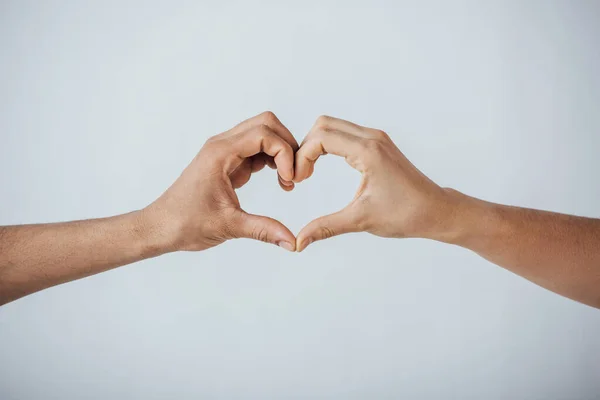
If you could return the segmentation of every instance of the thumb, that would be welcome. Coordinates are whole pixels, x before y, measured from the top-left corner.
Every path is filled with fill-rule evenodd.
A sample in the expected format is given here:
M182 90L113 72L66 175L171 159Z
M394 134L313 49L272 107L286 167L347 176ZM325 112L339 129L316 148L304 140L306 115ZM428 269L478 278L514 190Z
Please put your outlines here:
M351 232L358 232L362 230L357 222L357 217L353 209L349 206L335 213L318 218L312 221L302 229L298 235L296 242L296 248L298 252L302 251L310 244L316 241Z
M293 252L295 249L295 238L291 231L280 222L272 218L247 213L242 211L234 222L234 236L240 238L248 238L274 244Z

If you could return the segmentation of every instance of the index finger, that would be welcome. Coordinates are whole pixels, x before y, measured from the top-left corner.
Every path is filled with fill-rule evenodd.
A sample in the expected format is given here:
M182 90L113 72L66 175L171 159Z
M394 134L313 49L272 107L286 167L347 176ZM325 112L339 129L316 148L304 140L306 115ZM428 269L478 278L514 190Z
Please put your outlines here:
M289 144L295 152L299 147L298 143L287 127L283 124L273 112L269 111L264 112L246 120L235 126L231 131L233 133L238 133L262 125L266 125Z
M264 153L273 158L280 176L284 179L291 181L294 175L294 153L292 148L289 143L276 134L267 125L261 125L227 139L225 139L231 141L232 157L226 166L226 170L228 174L235 170L245 159L260 153Z
M283 124L273 112L269 111L266 111L242 122L231 130L231 134L235 134L247 130L263 125L267 126L290 145L294 153L298 150L299 146L298 143L287 127ZM289 191L294 188L294 183L290 180L286 179L278 173L278 181L283 190ZM292 179L294 174L292 171Z
M311 176L314 169L314 165L320 156L328 153L344 157L349 164L360 171L361 143L365 139L347 131L334 128L324 125L321 121L317 121L317 123L312 127L295 156L295 171L294 182L300 182Z

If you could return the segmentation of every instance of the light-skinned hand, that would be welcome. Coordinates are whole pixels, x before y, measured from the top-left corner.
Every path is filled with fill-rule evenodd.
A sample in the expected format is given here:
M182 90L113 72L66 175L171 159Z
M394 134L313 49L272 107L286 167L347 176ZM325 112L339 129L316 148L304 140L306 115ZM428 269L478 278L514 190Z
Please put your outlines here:
M328 153L344 157L348 164L362 173L360 185L353 200L341 211L314 220L304 227L297 236L296 246L298 251L305 249L310 243L344 233L365 231L383 237L428 237L433 238L441 232L452 212L453 197L450 191L440 187L429 179L412 164L395 145L387 134L380 130L363 127L347 121L327 116L320 116L296 152L294 182L299 183L313 175L315 163L320 156Z

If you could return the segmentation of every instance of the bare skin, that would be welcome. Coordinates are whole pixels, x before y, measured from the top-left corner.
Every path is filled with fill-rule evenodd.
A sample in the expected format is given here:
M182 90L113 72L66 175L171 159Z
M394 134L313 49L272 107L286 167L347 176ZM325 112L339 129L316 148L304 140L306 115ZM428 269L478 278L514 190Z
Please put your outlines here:
M230 130L210 139L173 185L158 199L143 210L108 218L64 223L0 227L0 305L34 292L59 284L108 270L120 266L173 251L195 251L204 250L234 238L250 238L278 245L290 251L295 251L295 237L283 224L271 218L248 214L241 209L235 190L248 182L252 173L261 170L266 165L277 169L279 182L284 190L293 190L294 155L299 145L291 134L272 113L267 112L243 122Z
M297 237L297 250L302 251L312 242L345 233L365 231L383 237L407 238L427 238L461 246L471 250L492 262L552 291L600 309L600 220L489 203L437 185L420 172L402 153L384 132L364 127L339 119L322 116L317 121L303 142L296 156L294 181L298 183L311 176L316 161L320 155L329 153L344 157L349 165L362 173L361 183L355 197L346 208L336 213L316 219L303 228Z
M600 220L500 205L482 201L436 185L412 165L384 132L330 117L320 117L300 147L291 134L272 113L266 112L210 139L174 184L158 199L143 210L111 218L55 224L0 227L0 305L45 288L168 252L204 250L234 238L251 238L275 244L292 251L302 251L312 242L345 233L365 231L383 237L421 237L458 245L472 250L489 260L548 289L586 304L600 308ZM309 178L319 156L327 153L343 156L350 165L362 173L361 184L353 201L340 212L316 219L303 228L296 238L283 224L271 218L248 214L241 209L235 190L245 184L252 174L267 165L277 169L279 182L283 190L292 190L295 183Z

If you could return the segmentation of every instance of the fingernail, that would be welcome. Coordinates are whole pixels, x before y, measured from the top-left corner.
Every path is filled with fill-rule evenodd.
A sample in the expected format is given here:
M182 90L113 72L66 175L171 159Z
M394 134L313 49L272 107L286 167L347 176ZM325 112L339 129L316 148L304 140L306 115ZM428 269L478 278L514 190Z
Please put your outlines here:
M284 185L288 187L293 185L293 182L288 181L281 179L281 181L283 184Z
M288 251L293 252L294 250L294 245L286 241L281 241L277 243L279 247L281 247Z

